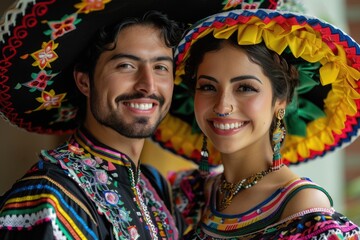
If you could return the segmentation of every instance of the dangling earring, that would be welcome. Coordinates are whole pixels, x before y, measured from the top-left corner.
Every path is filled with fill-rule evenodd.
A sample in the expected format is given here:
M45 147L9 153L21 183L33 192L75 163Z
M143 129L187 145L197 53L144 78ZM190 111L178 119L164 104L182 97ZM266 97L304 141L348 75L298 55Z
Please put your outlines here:
M285 128L281 127L281 122L285 115L285 109L279 109L276 116L277 120L276 126L274 131L273 132L272 140L273 142L273 152L274 150L273 159L272 170L277 170L281 168L283 164L282 156L281 155L280 151L281 143L283 140L285 136Z
M207 142L207 138L204 134L203 138L203 142L201 152L201 157L199 165L199 169L202 176L205 177L209 174L209 170L208 157Z

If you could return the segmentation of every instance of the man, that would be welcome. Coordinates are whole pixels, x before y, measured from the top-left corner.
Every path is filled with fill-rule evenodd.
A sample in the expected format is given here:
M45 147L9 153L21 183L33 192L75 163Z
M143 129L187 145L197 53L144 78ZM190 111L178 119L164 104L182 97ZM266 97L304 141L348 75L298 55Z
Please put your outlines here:
M41 152L39 162L0 199L0 239L161 239L178 239L179 235L170 205L166 206L166 189L162 189L166 184L157 185L151 169L140 167L139 157L146 137L150 136L167 113L170 106L173 87L173 49L181 32L176 24L158 12L149 12L142 18L132 18L100 29L89 48L81 54L75 66L73 74L78 89L86 98L86 106L79 111L81 125L67 142L53 150ZM28 113L40 111L36 109Z

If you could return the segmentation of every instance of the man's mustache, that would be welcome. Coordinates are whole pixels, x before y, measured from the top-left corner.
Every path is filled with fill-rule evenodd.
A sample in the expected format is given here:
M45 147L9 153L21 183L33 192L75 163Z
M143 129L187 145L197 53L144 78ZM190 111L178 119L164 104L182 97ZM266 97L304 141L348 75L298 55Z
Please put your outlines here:
M158 101L160 106L162 106L164 104L165 100L162 96L159 96L154 94L150 95L146 95L142 93L135 93L133 94L126 94L120 95L114 100L117 102L123 101L127 101L142 98L147 98L152 99Z

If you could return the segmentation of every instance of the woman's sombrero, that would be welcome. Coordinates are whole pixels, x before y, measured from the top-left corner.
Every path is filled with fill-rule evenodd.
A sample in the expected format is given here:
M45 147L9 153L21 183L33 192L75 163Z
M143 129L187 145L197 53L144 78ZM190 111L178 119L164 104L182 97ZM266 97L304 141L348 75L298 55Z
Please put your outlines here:
M147 10L158 10L167 14L169 18L186 24L192 23L200 19L223 9L223 0L64 0L18 0L3 14L0 23L0 117L14 125L31 132L54 134L67 134L72 132L77 126L75 119L79 105L75 97L75 86L72 75L74 61L88 43L95 31L101 26L113 23L127 17L142 16Z
M254 44L264 42L268 48L282 55L292 64L296 66L299 72L300 84L291 103L286 110L286 117L287 135L282 147L282 155L286 164L295 164L320 157L327 153L345 146L352 142L359 135L360 119L360 46L348 35L334 26L318 18L290 12L260 9L254 10L246 10L242 9L224 12L205 18L191 28L181 42L176 53L177 77L171 112L159 127L153 139L167 149L181 156L198 163L200 159L200 152L202 144L202 134L196 125L193 110L193 98L181 78L184 73L184 63L189 55L189 50L193 43L206 35L211 34L220 39L226 39L233 34L237 34L239 44L243 45ZM219 153L214 150L212 146L208 146L210 165L215 166L220 163Z

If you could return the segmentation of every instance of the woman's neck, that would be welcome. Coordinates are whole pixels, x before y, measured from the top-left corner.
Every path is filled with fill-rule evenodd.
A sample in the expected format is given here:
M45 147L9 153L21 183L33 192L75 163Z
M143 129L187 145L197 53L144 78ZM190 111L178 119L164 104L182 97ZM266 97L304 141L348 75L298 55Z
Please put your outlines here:
M226 180L233 183L241 180L259 172L266 170L272 165L272 151L267 151L263 148L261 151L243 152L245 151L229 154L222 154L222 160L224 168L224 175Z

